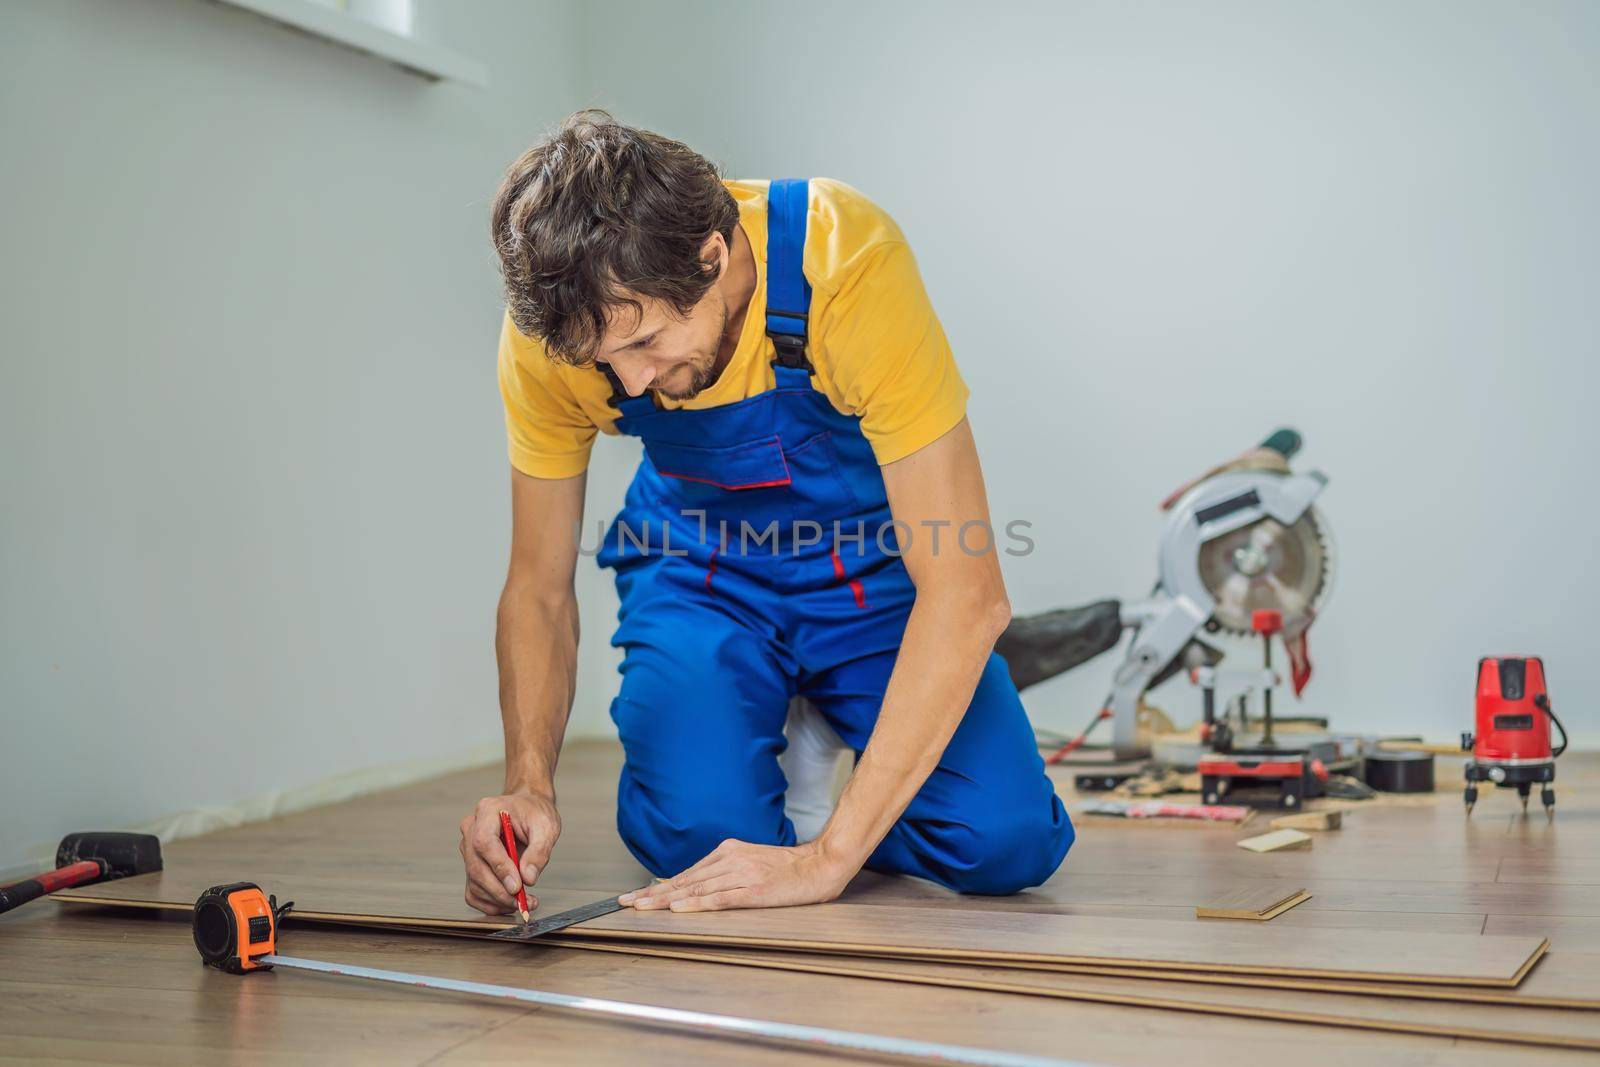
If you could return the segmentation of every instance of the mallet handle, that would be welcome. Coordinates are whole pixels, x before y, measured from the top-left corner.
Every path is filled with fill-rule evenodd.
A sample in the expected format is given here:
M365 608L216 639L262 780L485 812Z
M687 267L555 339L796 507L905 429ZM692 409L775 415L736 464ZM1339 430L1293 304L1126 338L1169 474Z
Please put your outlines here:
M97 860L85 860L42 873L36 876L0 887L0 913L4 913L48 893L84 884L100 878L104 872L104 866Z

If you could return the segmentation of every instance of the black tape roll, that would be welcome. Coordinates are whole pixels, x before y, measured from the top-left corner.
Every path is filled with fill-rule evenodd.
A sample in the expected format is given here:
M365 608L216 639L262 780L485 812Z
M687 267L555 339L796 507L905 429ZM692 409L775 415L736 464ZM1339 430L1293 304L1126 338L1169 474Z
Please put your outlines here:
M1365 756L1363 777L1368 785L1379 791L1393 793L1422 793L1435 791L1435 758L1431 753L1411 752L1378 752Z

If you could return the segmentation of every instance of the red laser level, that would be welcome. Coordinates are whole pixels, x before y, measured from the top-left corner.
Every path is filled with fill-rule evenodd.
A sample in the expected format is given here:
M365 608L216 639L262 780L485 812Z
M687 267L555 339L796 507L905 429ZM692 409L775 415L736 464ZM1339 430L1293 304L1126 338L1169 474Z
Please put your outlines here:
M1553 712L1547 691L1543 663L1539 657L1485 657L1479 661L1476 697L1476 732L1462 734L1462 748L1473 753L1465 768L1465 806L1469 816L1478 798L1477 783L1487 781L1500 788L1516 787L1525 810L1533 783L1541 783L1541 799L1548 817L1553 817L1555 795L1551 786L1554 776L1554 761L1567 747L1567 733ZM1562 737L1560 747L1552 748L1550 726L1554 725Z

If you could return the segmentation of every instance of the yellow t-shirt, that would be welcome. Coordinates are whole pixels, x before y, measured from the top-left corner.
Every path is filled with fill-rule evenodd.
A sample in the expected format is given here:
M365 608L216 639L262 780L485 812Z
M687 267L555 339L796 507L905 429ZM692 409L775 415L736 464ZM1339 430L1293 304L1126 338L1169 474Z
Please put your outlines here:
M968 392L925 290L911 250L893 219L858 190L834 179L814 178L809 183L808 225L802 263L812 291L807 350L815 370L814 382L839 412L858 417L880 465L914 453L952 429L963 418ZM615 433L610 383L598 369L575 367L548 359L539 341L521 334L506 316L499 345L499 382L505 406L512 466L527 475L552 479L573 476L585 471L596 431ZM738 401L774 388L773 346L766 333L767 180L726 180L754 256L757 279L734 355L715 383L687 402L658 398L664 408L704 409Z

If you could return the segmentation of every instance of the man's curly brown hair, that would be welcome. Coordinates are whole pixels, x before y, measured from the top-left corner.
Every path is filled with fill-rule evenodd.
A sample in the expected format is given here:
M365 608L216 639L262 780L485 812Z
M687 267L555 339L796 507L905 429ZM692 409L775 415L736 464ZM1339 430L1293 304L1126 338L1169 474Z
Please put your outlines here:
M604 111L589 108L569 116L548 138L532 147L510 166L493 200L491 229L504 280L508 313L519 332L542 341L550 357L579 367L592 364L609 316L625 306L642 315L642 298L662 300L684 316L700 301L718 276L715 268L701 260L701 248L712 233L721 233L730 244L738 221L738 206L721 181L719 167L678 141L620 124Z

